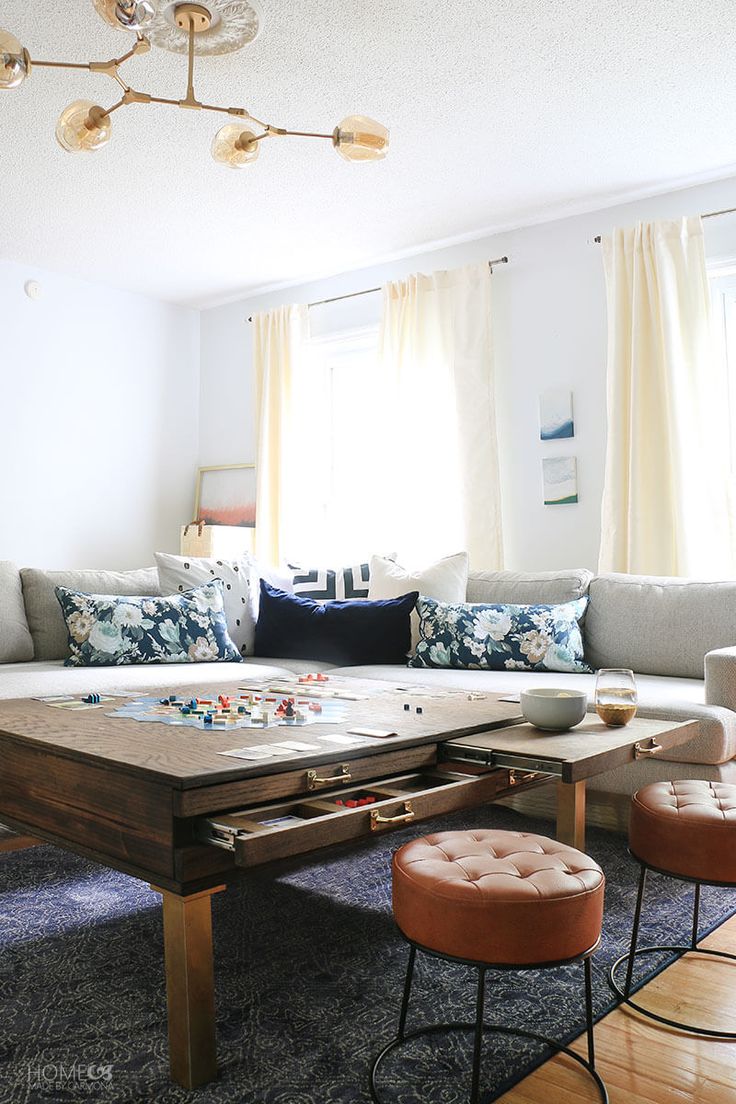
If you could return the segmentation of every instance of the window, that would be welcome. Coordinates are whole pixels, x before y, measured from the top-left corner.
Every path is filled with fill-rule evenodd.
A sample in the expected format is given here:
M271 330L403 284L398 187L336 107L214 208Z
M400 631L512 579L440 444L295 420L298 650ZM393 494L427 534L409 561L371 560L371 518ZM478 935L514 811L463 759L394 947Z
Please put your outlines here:
M726 371L729 397L729 421L731 468L736 474L736 266L714 268L709 271L711 290L714 339L717 352Z
M294 384L298 439L294 453L299 458L290 517L287 524L288 558L296 562L318 564L350 563L373 552L387 551L381 545L381 487L385 486L381 450L382 407L381 388L377 386L378 358L378 325L369 325L310 338L309 355Z

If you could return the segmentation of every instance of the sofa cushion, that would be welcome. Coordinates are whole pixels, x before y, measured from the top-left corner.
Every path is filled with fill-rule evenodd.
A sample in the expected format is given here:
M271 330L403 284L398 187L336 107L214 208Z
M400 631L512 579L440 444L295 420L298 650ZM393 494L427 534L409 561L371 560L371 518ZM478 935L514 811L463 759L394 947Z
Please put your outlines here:
M65 621L55 594L55 587L62 586L72 590L105 595L152 596L160 594L156 567L123 572L95 570L45 571L26 567L20 571L27 619L34 645L34 652L36 660L63 659L70 655Z
M573 601L586 595L593 575L590 571L581 568L554 572L535 572L529 573L508 571L488 572L471 572L468 578L466 601L473 603L518 604L557 604Z
M293 668L299 662L259 660L250 659L243 662L204 664L135 665L120 667L69 668L60 660L0 665L0 699L38 697L67 694L72 695L116 691L133 694L154 690L168 691L187 688L209 695L216 689L234 689L242 684L293 677ZM312 662L307 669L316 672L322 665Z
M474 603L442 603L420 595L417 606L420 619L419 640L415 654L409 662L411 667L504 670L589 671L583 660L583 646L579 623L584 614L588 600L586 596L573 602L550 605L517 605Z
M4 664L27 661L33 659L34 653L33 641L26 618L21 578L18 568L9 561L0 561L0 664Z
M704 656L711 650L736 645L736 582L705 582L659 577L606 574L594 578L590 585L590 603L584 627L586 658L592 667L625 667L643 673L690 678L704 678Z
M242 658L229 636L224 610L224 583L219 577L199 587L169 596L148 597L92 595L57 586L56 591L67 625L71 655L64 661L67 666L107 666L111 665L232 662Z

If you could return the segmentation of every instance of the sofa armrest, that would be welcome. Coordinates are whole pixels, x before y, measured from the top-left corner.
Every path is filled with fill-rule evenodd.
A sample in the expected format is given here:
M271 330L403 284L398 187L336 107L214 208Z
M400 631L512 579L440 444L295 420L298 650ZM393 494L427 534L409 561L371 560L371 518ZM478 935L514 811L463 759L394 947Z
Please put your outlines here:
M711 650L705 656L705 701L707 705L721 706L736 712L736 646Z

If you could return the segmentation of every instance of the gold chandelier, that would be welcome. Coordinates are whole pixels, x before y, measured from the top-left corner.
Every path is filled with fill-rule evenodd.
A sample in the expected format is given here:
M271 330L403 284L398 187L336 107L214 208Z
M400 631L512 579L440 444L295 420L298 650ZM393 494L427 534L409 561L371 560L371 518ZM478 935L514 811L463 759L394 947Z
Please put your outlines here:
M330 140L339 154L349 161L373 161L386 157L390 134L384 126L362 115L347 116L330 134L284 129L260 120L243 107L223 107L198 101L194 86L195 61L198 56L223 54L238 50L255 39L262 23L256 0L210 0L206 3L162 3L158 0L92 0L96 10L109 25L136 34L135 42L125 54L109 61L78 63L34 60L16 38L0 29L0 90L16 89L31 73L33 67L80 70L107 75L120 85L123 96L107 109L86 100L76 100L63 111L57 123L56 136L61 146L69 152L94 152L108 143L112 135L112 114L128 105L162 104L187 109L216 112L234 117L239 121L228 123L217 132L212 143L212 155L218 163L237 169L257 159L263 139L282 135ZM184 99L162 98L129 87L120 71L132 57L148 53L152 45L188 56L187 90Z

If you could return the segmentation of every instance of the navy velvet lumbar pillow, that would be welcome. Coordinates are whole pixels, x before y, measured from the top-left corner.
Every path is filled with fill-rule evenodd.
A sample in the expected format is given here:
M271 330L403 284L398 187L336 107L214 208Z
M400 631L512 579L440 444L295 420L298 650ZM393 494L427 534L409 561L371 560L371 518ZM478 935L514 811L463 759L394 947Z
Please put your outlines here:
M412 592L396 599L375 601L334 601L323 604L313 600L292 595L272 587L261 579L259 616L255 632L255 654L259 656L314 659L339 665L405 664L411 645L410 615L418 599L418 592Z

